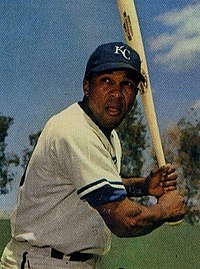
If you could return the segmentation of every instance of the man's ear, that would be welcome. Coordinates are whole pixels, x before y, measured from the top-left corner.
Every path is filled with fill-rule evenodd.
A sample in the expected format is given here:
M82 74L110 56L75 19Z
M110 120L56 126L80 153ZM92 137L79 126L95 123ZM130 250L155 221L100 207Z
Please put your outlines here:
M83 81L83 88L85 96L87 96L88 98L89 92L89 81L85 79Z

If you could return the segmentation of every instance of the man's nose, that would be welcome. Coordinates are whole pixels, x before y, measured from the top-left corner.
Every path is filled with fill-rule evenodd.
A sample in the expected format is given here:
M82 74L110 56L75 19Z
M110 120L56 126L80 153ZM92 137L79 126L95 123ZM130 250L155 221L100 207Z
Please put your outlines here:
M118 99L123 98L122 87L120 85L116 85L112 87L110 94L111 97L116 98Z

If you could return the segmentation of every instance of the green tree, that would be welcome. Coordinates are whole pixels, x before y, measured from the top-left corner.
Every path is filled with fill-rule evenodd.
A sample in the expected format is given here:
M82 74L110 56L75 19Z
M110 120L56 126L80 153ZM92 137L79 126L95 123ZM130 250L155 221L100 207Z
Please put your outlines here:
M6 153L6 147L7 145L5 140L8 135L8 130L13 123L14 122L13 118L0 115L0 194L5 194L9 192L8 184L14 179L14 173L10 171L12 170L11 165L19 166L19 159L17 155L13 153Z
M29 136L29 146L24 149L22 159L22 167L25 169L30 158L32 154L34 148L41 133L41 131L37 131L39 132L31 134Z
M124 120L117 129L118 134L121 142L122 150L122 166L121 171L122 175L127 176L141 176L141 172L143 167L144 161L143 151L144 151L147 145L146 138L146 126L143 121L143 116L140 108L137 101L129 113Z
M185 192L186 201L188 209L188 213L185 219L191 224L200 223L200 123L197 111L191 108L191 112L185 117L180 120L175 126L171 126L166 132L164 138L165 153L168 161L176 164L179 168L179 179L178 183L179 189Z
M179 154L180 162L186 182L187 205L189 209L189 213L187 216L188 221L191 223L200 222L200 122L196 120L196 124L192 123L191 121L187 121L183 118L179 123L179 127L181 131L180 142Z

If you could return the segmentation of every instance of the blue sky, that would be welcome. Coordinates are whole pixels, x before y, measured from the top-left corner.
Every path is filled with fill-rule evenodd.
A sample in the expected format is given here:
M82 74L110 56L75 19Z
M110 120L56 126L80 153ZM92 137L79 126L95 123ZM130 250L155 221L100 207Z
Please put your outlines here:
M8 140L8 151L14 151L20 154L29 143L28 138L29 134L39 131L50 117L72 103L82 98L82 81L87 60L89 56L99 44L114 41L124 41L121 23L117 8L116 1L112 0L86 0L75 1L61 0L56 1L50 0L1 0L0 7L0 113L14 118L15 122L10 129ZM162 130L189 113L191 107L200 109L200 82L199 78L200 56L200 2L192 0L172 1L149 0L143 1L135 0L137 10L143 38L159 124ZM13 207L14 192L16 188L14 183L11 194L0 198L2 206Z

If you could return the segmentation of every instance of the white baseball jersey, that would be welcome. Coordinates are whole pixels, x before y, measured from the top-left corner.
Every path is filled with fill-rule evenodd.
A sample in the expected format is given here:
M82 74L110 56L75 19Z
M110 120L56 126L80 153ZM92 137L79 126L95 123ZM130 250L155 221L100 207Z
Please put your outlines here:
M24 183L20 188L17 205L12 218L12 236L19 241L28 241L31 245L40 247L45 246L50 246L66 254L79 251L97 254L104 254L109 250L111 233L101 216L92 206L94 206L124 198L127 195L120 176L121 149L119 140L115 130L112 131L110 141L106 137L100 129L83 110L78 103L76 103L50 119L47 123L41 135L35 148L26 171Z

